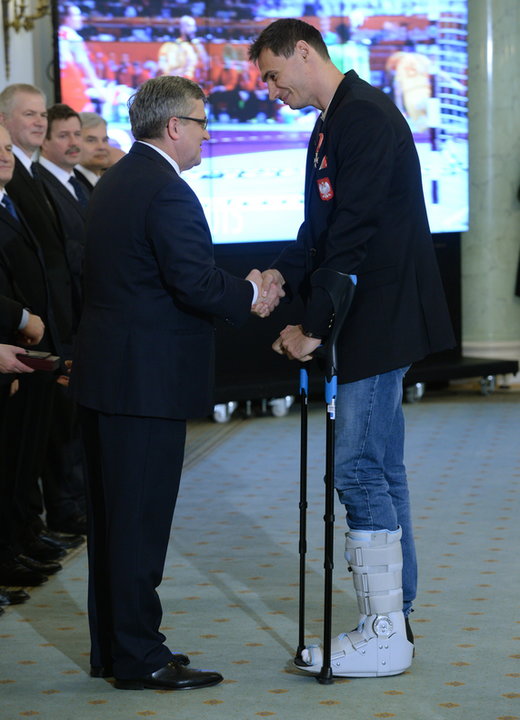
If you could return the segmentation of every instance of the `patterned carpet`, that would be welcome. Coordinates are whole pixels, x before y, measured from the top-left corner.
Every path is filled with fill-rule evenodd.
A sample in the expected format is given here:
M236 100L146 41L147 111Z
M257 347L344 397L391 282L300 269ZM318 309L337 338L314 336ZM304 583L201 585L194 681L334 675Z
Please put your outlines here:
M299 413L295 406L285 418L262 417L238 418L223 426L204 421L190 424L185 471L161 595L165 612L163 628L172 646L190 654L193 666L220 670L226 682L213 688L186 693L115 691L108 681L88 677L88 635L85 611L86 559L83 548L68 556L61 572L33 593L27 604L9 608L0 620L0 719L5 720L33 717L43 720L124 720L147 717L163 720L315 720L394 718L402 720L518 720L520 716L520 561L519 557L520 425L520 392L500 389L484 399L471 388L428 393L420 403L405 405L408 433L407 456L420 566L420 589L412 621L418 653L410 670L401 676L378 679L339 679L327 687L294 669L291 662L298 637L298 555ZM320 402L310 407L307 609L307 637L320 640L322 608L324 413ZM342 506L336 507L333 633L351 629L358 617L351 583L343 558L344 526Z

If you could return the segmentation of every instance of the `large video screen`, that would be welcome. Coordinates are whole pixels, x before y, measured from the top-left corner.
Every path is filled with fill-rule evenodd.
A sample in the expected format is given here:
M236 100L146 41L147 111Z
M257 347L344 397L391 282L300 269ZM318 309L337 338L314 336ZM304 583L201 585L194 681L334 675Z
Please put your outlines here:
M306 146L318 112L313 108L294 110L270 99L258 71L248 60L248 45L266 25L279 17L300 17L315 25L322 33L334 63L345 73L349 68L393 98L411 126L421 160L424 190L432 232L463 231L468 224L467 6L467 0L219 0L187 2L183 0L83 0L75 4L68 2L55 8L56 45L59 57L59 97L78 111L96 111L107 120L111 142L127 152L133 141L129 126L127 101L144 80L164 74L182 75L198 82L207 93L211 140L204 145L202 164L183 174L201 200L216 243L294 240L303 216L304 173Z

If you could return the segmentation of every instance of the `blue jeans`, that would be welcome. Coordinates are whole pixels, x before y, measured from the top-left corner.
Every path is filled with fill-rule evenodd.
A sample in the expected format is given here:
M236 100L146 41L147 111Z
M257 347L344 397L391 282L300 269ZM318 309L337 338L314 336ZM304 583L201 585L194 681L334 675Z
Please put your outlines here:
M417 563L412 528L409 494L404 459L404 418L402 408L402 382L408 366L358 381L338 385L335 430L335 486L340 500L346 507L348 528L368 531L385 530L394 531L400 526L402 530L403 574L403 612L407 615L416 596L417 580Z

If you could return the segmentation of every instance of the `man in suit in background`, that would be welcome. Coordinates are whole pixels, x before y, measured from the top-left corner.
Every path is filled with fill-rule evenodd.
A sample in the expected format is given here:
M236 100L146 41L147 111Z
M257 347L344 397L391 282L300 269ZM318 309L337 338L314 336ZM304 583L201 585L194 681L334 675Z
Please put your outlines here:
M65 359L72 358L73 307L71 274L65 249L64 238L56 210L46 193L38 173L38 165L34 163L47 131L47 108L44 94L35 86L24 84L13 84L5 88L0 94L0 123L8 129L12 142L12 149L15 156L15 167L12 179L8 184L7 190L22 212L24 217L41 246L45 258L55 318Z
M257 63L272 100L279 99L294 110L312 105L322 111L309 142L306 173L304 222L295 241L275 262L270 274L292 294L302 293L308 303L300 325L285 327L273 348L292 359L309 360L313 351L326 340L335 314L328 287L322 287L312 273L325 268L329 275L357 275L357 287L338 344L338 380L336 424L335 486L347 512L346 558L353 572L360 616L357 628L332 640L333 674L340 676L376 676L402 673L413 661L413 637L408 618L416 594L417 572L404 454L404 420L401 406L403 377L411 363L455 344L427 220L419 161L409 126L391 100L350 71L345 75L333 64L319 31L305 21L289 19L276 21L263 30L250 49L250 59ZM303 650L297 664L309 673L321 671L323 651L315 645Z
M40 165L35 160L47 133L47 108L44 94L35 86L24 84L13 84L5 88L0 94L0 123L8 129L12 140L12 151L15 157L15 166L13 176L6 187L36 239L43 253L47 274L52 310L59 336L62 361L70 360L72 356L72 336L78 321L77 280L75 285L65 244L65 239L58 211L53 199L47 192L39 172ZM34 515L34 533L47 532L40 519L43 512L43 502L38 486L32 496ZM55 531L85 531L83 519L83 527L77 523L53 527ZM70 539L60 538L60 542L69 544ZM82 538L75 537L72 543L77 544Z
M0 502L2 509L0 524L0 584L38 584L45 580L47 575L57 571L62 567L53 561L65 553L57 548L49 557L50 546L38 538L32 529L32 512L29 502L42 471L47 446L55 380L51 374L39 372L19 378L17 392L3 402L3 421L0 436L0 452L2 467L0 482ZM37 342L35 349L59 355L60 350L51 307L45 265L40 247L24 220L20 210L4 190L11 179L15 163L8 131L0 125L0 293L21 306L21 330L30 339L27 328L35 315L39 320L42 333L34 338ZM15 343L20 334L7 330L0 340Z
M79 160L83 143L81 121L78 113L67 105L59 103L49 107L47 111L47 133L42 143L39 161L39 173L47 193L51 198L58 215L63 234L69 266L73 279L73 297L75 304L75 316L79 318L81 303L81 280L85 232L86 210L88 203L88 195L84 187L75 176L74 169Z
M114 675L116 689L160 688L165 689L201 688L222 681L220 673L187 669L188 657L169 651L160 630L162 611L156 589L161 582L183 459L187 418L207 415L212 405L214 342L213 317L218 316L238 325L246 321L257 297L260 272L252 271L244 281L215 266L211 235L199 200L179 173L201 163L201 144L209 139L204 93L196 83L183 78L166 76L146 81L130 101L130 118L135 142L128 154L102 176L93 194L89 211L84 281L84 307L76 345L71 381L72 392L81 407L83 435L86 450L89 504L89 610L92 675Z
M106 122L102 116L92 112L81 112L80 116L82 127L82 144L79 162L75 168L76 176L88 191L89 197L103 172L111 165L109 153L110 148Z
M89 193L76 176L74 170L80 156L83 143L81 121L78 113L67 105L59 103L47 108L47 132L41 148L38 173L46 191L54 206L60 223L72 282L74 309L74 332L80 315L82 287L82 269L85 239L86 213ZM86 514L84 486L84 472L81 449L79 424L75 404L71 399L66 386L60 385L55 392L53 420L50 433L47 457L42 477L42 484L47 523L49 528L74 533L86 533Z

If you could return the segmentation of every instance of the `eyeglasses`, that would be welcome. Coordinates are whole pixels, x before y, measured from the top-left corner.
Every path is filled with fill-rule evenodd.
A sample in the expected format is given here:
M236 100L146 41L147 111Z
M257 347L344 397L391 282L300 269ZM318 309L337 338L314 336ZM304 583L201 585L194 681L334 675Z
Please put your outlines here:
M179 120L180 119L190 120L195 122L199 124L201 126L203 130L206 130L208 125L209 120L207 117L203 118L198 118L187 116L177 116Z

